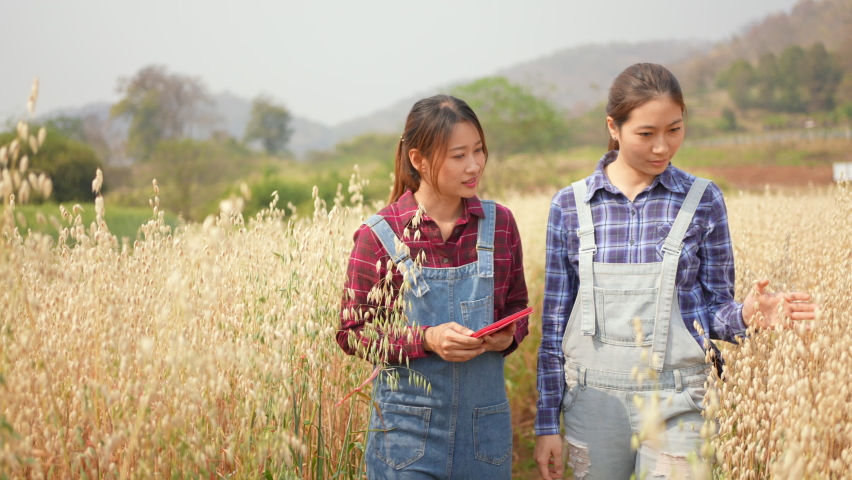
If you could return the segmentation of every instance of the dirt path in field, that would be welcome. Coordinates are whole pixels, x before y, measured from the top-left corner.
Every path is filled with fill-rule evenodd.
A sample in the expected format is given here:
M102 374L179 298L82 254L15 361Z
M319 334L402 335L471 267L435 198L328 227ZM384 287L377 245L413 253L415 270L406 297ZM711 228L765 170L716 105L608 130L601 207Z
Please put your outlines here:
M724 179L731 186L737 189L747 190L762 189L768 184L773 187L779 187L792 188L813 186L825 186L833 183L833 173L831 165L815 165L813 166L751 166L703 168L695 174L704 174L714 178Z

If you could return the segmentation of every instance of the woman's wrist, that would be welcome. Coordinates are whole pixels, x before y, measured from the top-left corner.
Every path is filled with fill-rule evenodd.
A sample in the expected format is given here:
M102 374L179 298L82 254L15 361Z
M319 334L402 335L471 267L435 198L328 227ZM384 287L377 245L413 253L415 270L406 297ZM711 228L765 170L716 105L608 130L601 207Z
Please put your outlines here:
M421 332L422 344L424 351L429 352L433 352L433 349L431 347L430 336L429 331L433 328L424 326L425 327L421 327Z

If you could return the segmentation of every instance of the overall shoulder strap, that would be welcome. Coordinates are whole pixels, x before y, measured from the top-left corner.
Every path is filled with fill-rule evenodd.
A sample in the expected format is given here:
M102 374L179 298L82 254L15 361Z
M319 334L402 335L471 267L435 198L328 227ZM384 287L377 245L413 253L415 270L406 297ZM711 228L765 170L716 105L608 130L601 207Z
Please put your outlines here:
M664 248L664 253L676 253L679 255L682 248L682 241L689 226L699 205L704 193L710 182L709 180L702 178L696 178L687 195L680 209L669 234L665 241Z
M576 233L580 240L579 251L579 294L582 314L581 329L583 335L594 335L596 328L596 314L594 300L594 284L593 265L594 255L598 251L595 243L594 226L590 203L585 201L588 190L584 179L572 184L576 207L579 219L579 228Z
M658 297L654 329L652 351L649 365L653 370L662 371L664 366L671 316L672 307L676 293L676 280L679 258L683 248L683 239L710 181L702 178L696 178L687 195L678 213L672 228L663 245L663 263L660 278L660 287Z
M398 237L384 218L380 215L373 215L364 222L375 233L394 263L403 275L404 281L412 280L411 289L418 298L430 290L420 274L403 243ZM409 272L414 272L413 276L409 277Z
M493 277L494 273L494 240L496 225L496 203L492 200L481 200L482 207L486 218L480 220L478 226L477 248L478 262L479 277Z

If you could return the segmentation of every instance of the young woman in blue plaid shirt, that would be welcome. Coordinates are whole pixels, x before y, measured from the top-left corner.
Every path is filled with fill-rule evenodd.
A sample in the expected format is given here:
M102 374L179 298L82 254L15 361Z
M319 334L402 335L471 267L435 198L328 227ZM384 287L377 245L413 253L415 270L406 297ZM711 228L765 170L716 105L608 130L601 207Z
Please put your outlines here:
M779 302L791 320L813 320L816 310L805 293L766 294L767 280L760 280L743 305L734 301L734 258L723 194L717 186L674 167L671 162L684 138L686 109L679 84L670 71L656 64L635 64L618 75L610 89L606 122L611 138L608 150L591 176L558 192L552 201L547 236L546 279L538 373L538 410L535 427L538 437L534 454L542 479L562 478L563 444L560 435L560 413L564 419L569 464L578 479L624 479L652 475L668 478L675 471L688 478L687 457L700 443L705 378L710 367L705 360L705 348L712 348L710 338L732 342L744 334L753 316L764 326L776 325ZM650 405L653 396L659 399L659 416L666 423L663 434L632 448L631 439L641 429L642 415L637 398ZM653 371L654 380L642 379L636 373Z

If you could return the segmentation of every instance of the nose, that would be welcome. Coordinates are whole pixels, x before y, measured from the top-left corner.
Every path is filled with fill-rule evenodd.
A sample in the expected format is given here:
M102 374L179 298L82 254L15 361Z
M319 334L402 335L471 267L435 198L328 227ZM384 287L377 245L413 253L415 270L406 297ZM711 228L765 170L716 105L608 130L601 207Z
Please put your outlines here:
M470 155L467 160L465 169L466 173L474 174L479 172L482 167L480 163L475 155Z
M654 142L652 149L652 153L659 155L666 154L669 150L669 146L667 141L664 135L657 135Z

